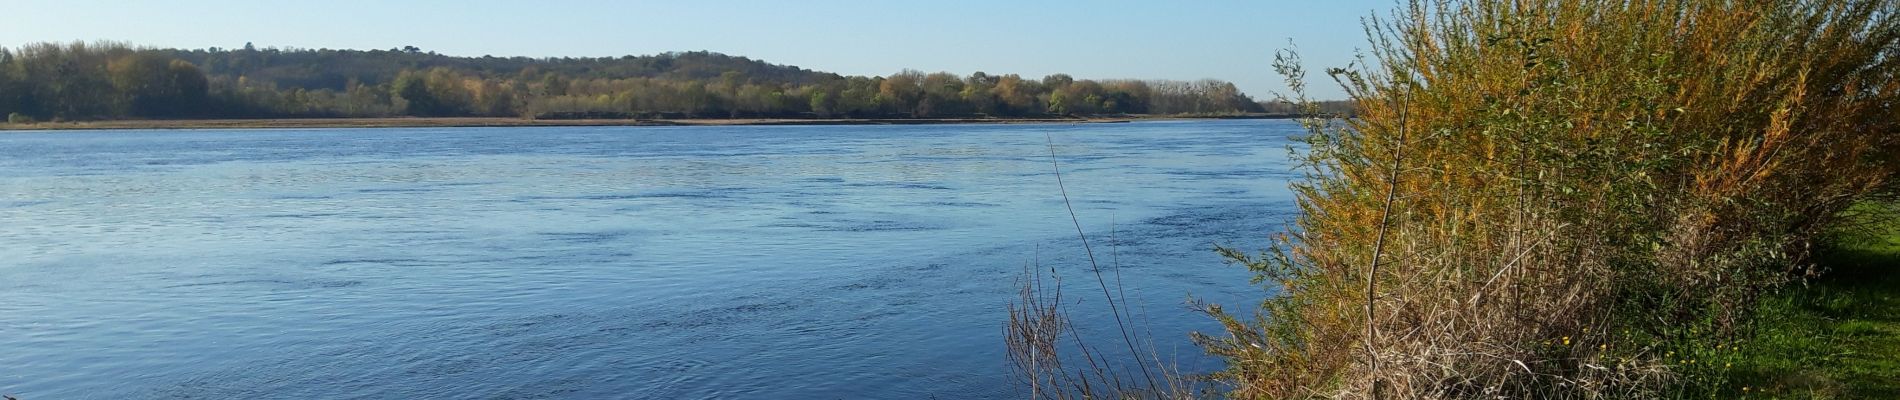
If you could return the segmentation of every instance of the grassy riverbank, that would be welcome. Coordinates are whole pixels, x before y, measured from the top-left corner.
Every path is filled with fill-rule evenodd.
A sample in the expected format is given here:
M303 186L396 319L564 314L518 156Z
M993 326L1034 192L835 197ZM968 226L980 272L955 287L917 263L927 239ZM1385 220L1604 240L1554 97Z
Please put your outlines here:
M1821 254L1816 261L1825 269L1823 275L1802 286L1793 287L1764 300L1756 337L1739 348L1742 355L1730 377L1723 397L1834 399L1879 399L1900 398L1900 222L1891 214L1869 214L1867 228L1840 233L1839 244Z

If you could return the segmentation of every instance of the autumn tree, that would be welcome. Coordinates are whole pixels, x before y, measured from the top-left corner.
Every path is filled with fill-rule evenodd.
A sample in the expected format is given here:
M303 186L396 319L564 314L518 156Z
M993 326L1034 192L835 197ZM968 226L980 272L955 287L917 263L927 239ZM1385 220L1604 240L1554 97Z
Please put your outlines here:
M203 73L193 64L149 53L134 53L108 62L111 83L123 98L128 114L141 117L178 117L198 114L206 106L208 83Z

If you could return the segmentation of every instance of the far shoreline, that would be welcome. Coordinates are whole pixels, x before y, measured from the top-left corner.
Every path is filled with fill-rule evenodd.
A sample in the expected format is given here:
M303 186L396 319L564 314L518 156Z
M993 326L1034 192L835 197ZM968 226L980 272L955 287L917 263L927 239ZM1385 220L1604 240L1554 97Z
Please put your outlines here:
M326 128L461 128L484 127L602 127L621 126L640 127L663 126L796 126L827 125L931 125L954 124L1084 124L1171 120L1262 119L1285 119L1293 116L1265 114L1198 116L1123 115L1111 116L1027 118L968 118L808 119L744 118L671 119L535 119L491 117L418 117L234 119L126 120L81 121L75 122L0 123L0 132L34 132L88 130L194 130L217 129L303 129Z

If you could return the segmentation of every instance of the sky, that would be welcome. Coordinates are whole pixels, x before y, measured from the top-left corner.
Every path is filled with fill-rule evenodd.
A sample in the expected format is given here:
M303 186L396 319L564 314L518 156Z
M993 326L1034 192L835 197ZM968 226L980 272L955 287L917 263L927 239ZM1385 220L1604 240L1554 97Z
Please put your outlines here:
M1292 0L1010 1L977 0L956 2L837 0L757 1L725 0L619 1L591 0L505 1L380 1L358 0L301 1L219 0L140 1L118 0L7 0L8 21L0 26L0 45L12 47L40 41L112 40L153 47L195 48L244 46L350 49L386 49L408 46L457 56L612 56L707 50L846 75L887 75L904 69L965 74L978 71L1036 77L1059 72L1090 79L1218 79L1231 81L1259 100L1285 89L1271 67L1274 52L1296 42L1311 72L1347 65L1355 51L1367 47L1360 19L1394 7L1393 0ZM1312 84L1313 97L1331 99L1343 96L1329 80Z

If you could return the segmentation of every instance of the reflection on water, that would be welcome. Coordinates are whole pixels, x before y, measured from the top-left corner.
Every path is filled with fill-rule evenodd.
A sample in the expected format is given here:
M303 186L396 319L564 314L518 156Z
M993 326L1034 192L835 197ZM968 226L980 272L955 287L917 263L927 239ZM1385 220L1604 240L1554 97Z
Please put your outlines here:
M1186 331L1215 328L1181 305L1190 294L1223 303L1248 303L1266 295L1208 251L1214 243L1256 248L1290 210L1284 147L1294 125L1266 120L1087 125L577 128L69 132L0 134L0 303L0 391L27 398L590 398L978 398L1015 396L1000 335L1016 272L1031 262L1077 277L1088 268L1055 187L1044 136L1052 137L1083 224L1120 267L1135 306L1164 353L1178 353L1185 369L1216 367L1185 340ZM1084 330L1114 329L1104 314L1076 316ZM1102 302L1079 294L1078 313L1097 312Z

